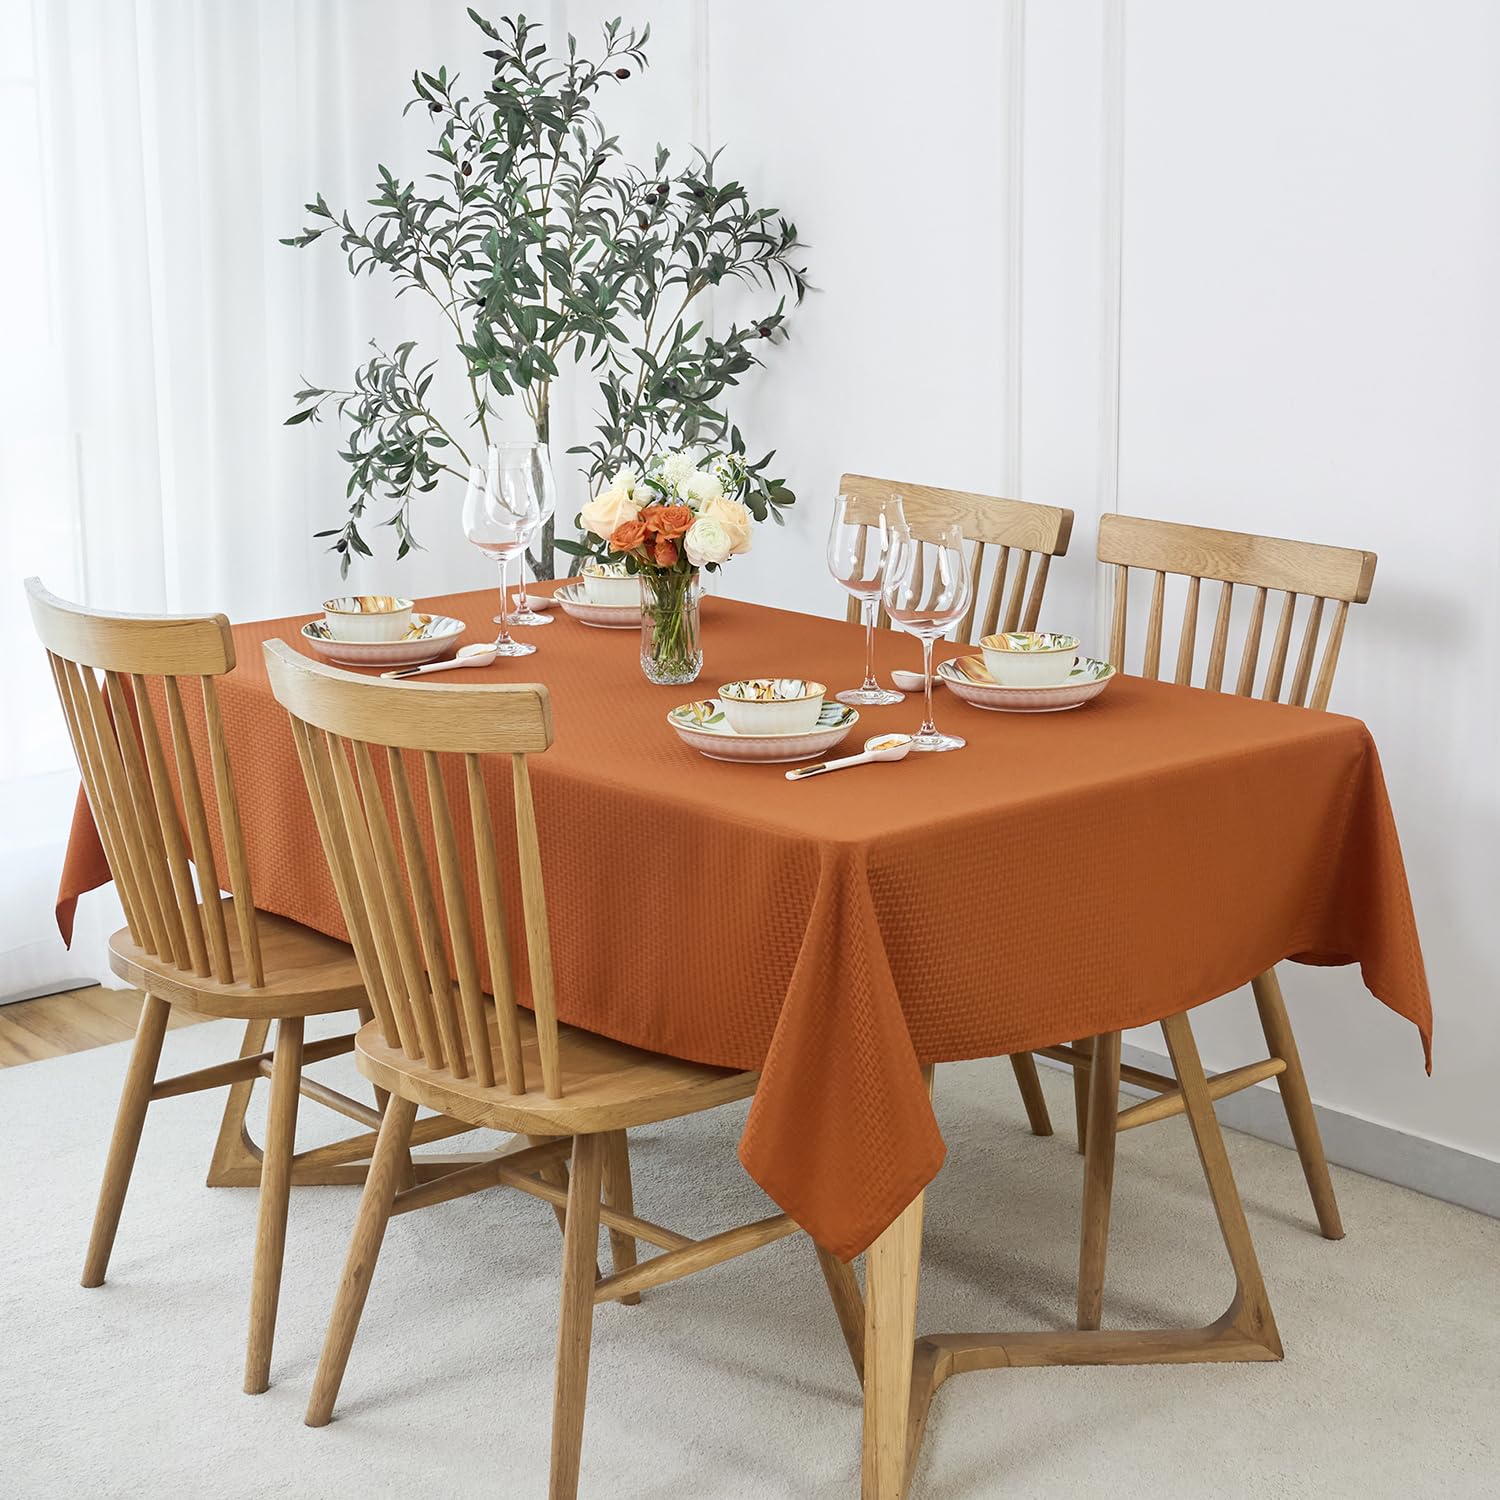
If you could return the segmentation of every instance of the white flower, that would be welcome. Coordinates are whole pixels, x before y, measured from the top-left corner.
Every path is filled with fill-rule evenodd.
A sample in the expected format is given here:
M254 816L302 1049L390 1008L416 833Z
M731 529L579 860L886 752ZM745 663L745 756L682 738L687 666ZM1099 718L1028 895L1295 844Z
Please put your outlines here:
M621 490L628 496L634 497L634 493L641 480L640 474L634 468L627 468L616 475L610 487L614 490Z
M602 493L583 507L579 517L587 531L607 541L617 526L623 522L637 518L641 507L623 488L616 487Z
M695 567L721 563L727 560L734 550L733 540L723 524L713 516L704 516L695 521L685 534L684 546L689 562Z
M695 471L695 463L687 450L679 450L669 454L661 460L657 473L662 482L674 491L680 492L690 477Z
M692 471L680 487L684 497L696 505L723 499L723 487L717 476L713 472Z
M753 516L741 502L720 497L704 503L699 516L704 519L712 519L722 526L730 538L733 554L739 554L750 550L753 528Z

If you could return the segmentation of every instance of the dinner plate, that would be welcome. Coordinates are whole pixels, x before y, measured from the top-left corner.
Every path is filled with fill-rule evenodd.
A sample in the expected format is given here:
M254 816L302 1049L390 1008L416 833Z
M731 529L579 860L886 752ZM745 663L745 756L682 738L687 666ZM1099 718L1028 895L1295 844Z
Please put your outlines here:
M683 742L710 759L738 762L781 763L819 757L843 741L860 718L855 710L832 700L826 701L814 730L791 734L751 735L737 733L730 727L717 698L678 705L666 717Z
M585 599L581 582L573 581L556 590L553 596L565 613L586 625L598 628L617 629L639 629L641 624L641 610L639 604L624 606L595 604Z
M363 667L396 667L421 664L443 656L453 649L466 627L464 622L455 618L418 612L413 614L412 627L405 638L398 641L366 642L339 640L330 635L323 620L314 620L302 627L301 634L310 649L324 659L340 665Z
M986 668L982 656L972 655L944 661L937 666L936 676L959 698L977 707L991 711L1029 713L1054 712L1075 708L1098 696L1115 674L1115 668L1108 663L1082 656L1064 683L1045 686L1009 687L996 684Z

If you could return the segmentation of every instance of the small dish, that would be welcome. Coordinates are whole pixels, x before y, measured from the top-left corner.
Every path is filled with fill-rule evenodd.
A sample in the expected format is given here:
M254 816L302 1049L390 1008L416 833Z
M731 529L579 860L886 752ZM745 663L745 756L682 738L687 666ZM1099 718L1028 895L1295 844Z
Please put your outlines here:
M718 699L731 728L740 734L755 735L807 733L817 728L826 690L822 683L802 679L780 678L760 678L736 681L720 686Z
M925 675L921 672L902 669L893 669L891 673L892 682L897 689L908 692L921 692L925 686Z
M634 600L627 605L604 605L593 603L586 598L582 584L576 580L558 589L553 596L565 613L584 624L598 628L640 630L641 610L638 583Z
M325 622L315 619L302 627L301 636L313 653L324 659L340 665L363 667L397 667L414 665L438 659L454 648L466 627L464 622L455 618L418 612L411 616L411 627L406 638L398 641L355 641L336 638L329 634Z
M397 642L406 637L413 625L413 604L411 600L387 595L360 595L335 597L324 602L324 626L330 638L348 642Z
M596 565L584 569L582 573L583 594L587 602L594 605L620 608L634 605L638 610L640 602L640 581L638 576Z
M1057 685L1067 680L1079 658L1079 641L1077 637L1047 632L1024 631L987 636L980 641L985 664L993 681L998 685L1009 687L1032 687Z
M973 706L992 711L1029 713L1054 712L1078 707L1100 694L1116 673L1112 664L1089 658L1081 658L1064 683L1019 687L998 684L991 678L981 656L966 656L944 661L937 666L936 676L954 695Z
M730 725L717 698L681 704L667 715L667 721L685 744L708 758L733 762L782 763L824 756L846 738L860 717L855 710L834 701L825 702L813 730L792 734L739 734Z

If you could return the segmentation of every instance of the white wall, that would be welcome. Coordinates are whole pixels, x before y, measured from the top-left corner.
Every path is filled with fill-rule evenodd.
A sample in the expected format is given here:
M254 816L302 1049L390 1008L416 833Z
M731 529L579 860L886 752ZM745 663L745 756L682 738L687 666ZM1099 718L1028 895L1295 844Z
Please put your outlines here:
M1353 617L1334 705L1367 719L1380 746L1406 852L1437 1012L1435 1078L1424 1076L1415 1030L1369 998L1354 971L1292 968L1284 979L1315 1093L1322 1104L1499 1160L1493 1068L1500 1055L1500 943L1492 911L1500 884L1500 695L1491 665L1500 636L1495 576L1500 559L1500 93L1500 9L1483 0L1282 2L1248 8L1172 0L948 3L808 6L784 0L735 7L682 1L645 6L660 39L632 127L650 135L650 89L668 101L658 130L706 129L735 172L798 219L817 291L794 321L792 341L741 404L746 432L781 447L800 500L793 525L732 570L726 587L743 595L832 613L842 605L822 573L821 536L837 476L845 468L920 478L1071 506L1078 513L1073 556L1055 572L1048 614L1098 633L1103 592L1088 561L1103 508L1364 547L1381 556L1371 604ZM1255 1018L1247 994L1211 1006L1197 1026L1206 1062L1221 1068L1255 1055ZM1415 633L1433 627L1452 645L1425 653ZM569 4L568 23L611 9Z

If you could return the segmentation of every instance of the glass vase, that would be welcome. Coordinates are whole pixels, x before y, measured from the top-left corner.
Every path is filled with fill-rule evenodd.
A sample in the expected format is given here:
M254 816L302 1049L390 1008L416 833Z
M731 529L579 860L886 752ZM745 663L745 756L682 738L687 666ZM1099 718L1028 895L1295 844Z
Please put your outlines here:
M698 571L673 569L664 571L642 570L639 575L641 588L641 667L648 681L659 684L684 684L694 681L700 673L703 661L700 631L700 585Z

